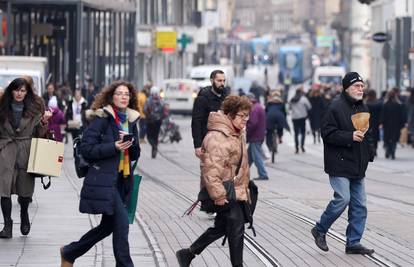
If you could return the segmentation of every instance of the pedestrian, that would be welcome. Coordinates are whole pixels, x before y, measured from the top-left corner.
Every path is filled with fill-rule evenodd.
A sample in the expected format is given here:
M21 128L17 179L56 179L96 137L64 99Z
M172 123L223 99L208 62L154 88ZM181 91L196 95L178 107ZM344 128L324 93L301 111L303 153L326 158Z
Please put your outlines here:
M47 107L49 102L52 97L56 97L57 102L60 110L64 110L64 105L61 99L58 95L56 88L56 85L53 83L48 83L46 87L46 91L47 90L42 96L45 104Z
M87 108L87 103L85 99L82 95L80 90L75 90L73 98L67 103L66 119L67 123L66 132L70 132L73 140L81 134L82 130L86 123L85 118L85 112Z
M156 158L157 153L158 149L158 145L160 129L162 121L165 117L164 103L160 97L158 88L152 86L151 90L151 94L146 103L144 107L144 112L146 117L147 133L147 139L151 146L151 157Z
M346 232L346 246L345 250L346 254L370 254L374 253L374 249L369 249L362 245L360 243L365 227L367 214L365 184L364 180L365 174L369 161L373 162L374 156L372 141L369 130L365 132L359 130L355 130L351 118L352 115L362 112L368 112L368 108L363 102L363 96L364 82L358 73L354 72L349 72L344 77L342 81L343 91L339 97L335 98L329 107L322 121L322 136L324 144L324 159L325 171L329 176L329 180L334 192L334 199L330 202L311 232L315 240L316 245L323 251L329 251L326 241L326 234L331 226L341 215L348 206L348 226Z
M314 88L310 91L309 96L309 101L312 107L309 112L309 117L311 129L314 140L314 144L319 143L320 143L321 131L321 122L322 118L325 108L324 100L320 93L320 89L318 88Z
M133 172L131 162L138 160L140 153L138 138L137 122L140 114L136 111L136 94L132 84L122 81L116 81L103 90L96 98L92 106L91 122L85 130L79 150L83 157L94 164L89 169L83 184L79 208L81 213L94 214L102 214L101 222L98 226L90 230L78 240L60 248L62 267L72 266L76 259L83 255L98 242L111 234L113 235L113 249L116 262L116 266L132 267L134 265L130 256L128 237L129 227L126 206L133 184ZM133 139L124 139L124 136L133 134Z
M293 82L291 75L289 71L287 71L283 77L283 81L282 81L284 86L284 90L283 95L284 102L287 102L288 97L290 88L292 86Z
M140 114L139 127L139 135L140 143L143 144L145 143L146 131L147 131L146 118L144 110L145 104L148 98L150 93L150 88L153 86L150 84L146 84L143 88L143 89L138 92L137 97L137 107Z
M395 90L390 90L386 96L384 104L381 115L381 123L384 133L384 144L386 152L385 153L385 158L390 158L394 160L396 151L397 144L400 138L401 130L404 126L406 122L407 115L404 107L401 103Z
M239 96L233 95L227 97L223 102L220 111L210 113L208 121L208 132L202 143L203 154L200 161L202 187L206 187L209 195L217 206L229 205L227 209L218 211L213 227L209 228L188 248L182 249L176 252L176 254L180 267L185 267L190 266L191 261L205 249L209 244L226 235L229 241L230 259L233 267L239 267L243 266L244 217L242 204L250 199L248 190L249 178L249 170L245 138L245 128L251 107L251 101L245 96ZM222 183L233 178L236 196L237 201L231 204L226 198L226 191Z
M290 101L290 105L289 107L291 111L291 116L294 128L295 142L295 153L298 154L299 152L299 135L301 135L301 139L300 146L303 153L306 151L304 147L305 143L306 131L306 120L310 111L312 107L309 101L304 94L302 86L296 89L295 95Z
M378 143L380 139L380 132L379 128L382 109L383 104L382 101L378 100L377 98L376 91L372 89L370 89L367 93L366 100L366 104L369 110L370 114L370 127L372 134L372 138L374 149L374 155L377 156L377 151Z
M65 124L66 123L65 116L62 110L59 109L58 105L58 101L56 96L52 96L49 101L48 104L49 109L52 113L52 115L48 122L48 127L49 131L53 133L55 141L62 142L63 140L63 136L61 130L61 126Z
M252 103L252 107L249 116L250 116L247 125L247 143L249 144L248 149L248 156L249 166L251 166L253 162L256 166L259 176L253 180L269 180L264 164L263 157L262 145L265 137L266 125L266 116L264 108L261 105L256 98L254 94L249 93L248 96Z
M267 101L266 112L266 145L270 151L276 150L273 142L274 134L277 134L277 138L279 145L283 142L282 140L284 132L284 128L290 131L286 118L286 107L281 96L280 90L276 90L269 93L269 96Z
M410 95L410 96L407 101L407 124L409 139L413 148L414 148L414 88L411 88Z
M98 93L98 88L94 83L93 79L92 78L88 78L87 80L87 84L81 91L83 96L85 97L87 105L86 108L89 109L93 103L95 98Z
M210 75L211 86L208 86L200 90L194 102L192 113L192 118L191 125L194 148L195 148L195 154L199 159L202 154L201 146L204 138L207 133L207 125L208 119L210 112L214 112L219 110L221 104L228 94L228 91L225 90L225 86L226 78L224 72L220 70L214 70Z
M47 122L51 115L51 111L45 111L43 99L35 94L30 84L23 78L16 78L6 88L3 95L0 100L0 174L0 185L1 207L4 220L4 227L0 234L0 238L12 238L12 234L13 222L11 216L12 206L11 195L16 193L20 207L20 216L21 220L20 229L22 235L28 235L30 231L31 225L29 220L28 209L29 205L32 201L35 183L34 178L32 174L26 173L30 153L31 139L45 136L47 131Z

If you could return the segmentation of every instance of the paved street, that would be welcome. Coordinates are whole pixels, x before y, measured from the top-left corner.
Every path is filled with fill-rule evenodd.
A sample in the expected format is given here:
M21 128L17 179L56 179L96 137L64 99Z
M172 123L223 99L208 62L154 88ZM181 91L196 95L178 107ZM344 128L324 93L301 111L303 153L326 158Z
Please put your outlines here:
M310 233L314 221L319 217L332 195L327 176L323 172L322 145L313 145L309 135L305 154L294 155L292 136L286 134L275 164L267 163L270 180L257 182L259 189L259 201L255 216L256 238L248 229L244 252L245 266L414 266L414 232L412 228L414 217L414 150L410 148L398 148L396 161L385 160L383 151L379 150L379 157L368 169L366 183L368 198L368 223L362 244L375 248L376 252L373 257L351 256L345 254L343 240L346 227L346 214L333 225L332 232L327 239L330 251L325 253L316 248ZM143 144L139 170L144 177L141 185L136 222L130 226L130 242L133 259L136 266L178 266L174 253L178 249L189 246L213 221L202 212L195 210L192 216L181 216L195 198L199 188L199 172L198 161L193 154L189 118L176 117L175 121L179 124L184 139L178 144L160 144L160 153L155 160L150 158L150 147ZM78 213L79 195L82 180L75 177L70 146L66 151L65 164L61 178L55 178L51 188L45 192L38 184L30 213L33 224L29 237L22 237L19 230L20 224L17 201L13 204L14 238L10 240L0 240L0 266L58 266L60 261L59 252L60 246L76 239L99 222L99 216L90 216ZM75 266L114 266L111 238L104 240L77 261ZM230 266L227 243L223 248L220 239L193 261L193 266ZM252 167L251 177L257 177L256 168Z

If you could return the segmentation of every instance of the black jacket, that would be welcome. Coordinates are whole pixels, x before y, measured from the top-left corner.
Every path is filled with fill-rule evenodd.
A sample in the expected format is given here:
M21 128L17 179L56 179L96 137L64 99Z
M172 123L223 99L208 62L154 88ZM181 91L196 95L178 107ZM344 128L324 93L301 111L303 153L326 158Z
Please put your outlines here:
M203 139L207 133L207 127L208 117L210 112L214 112L219 110L222 102L228 94L228 91L225 89L220 97L212 92L212 86L208 86L200 90L200 91L196 98L193 106L191 127L192 129L192 133L194 148L198 148L201 147Z
M365 177L365 173L369 161L373 161L374 155L373 143L370 131L367 132L362 142L353 141L353 133L355 130L352 123L351 116L356 113L363 112L369 112L367 106L361 101L356 102L347 95L344 91L342 94L333 100L326 113L322 121L322 127L321 132L324 143L324 156L325 172L331 176L338 177L345 177L351 179L360 179Z
M398 142L400 138L401 129L403 128L407 120L407 112L402 104L395 102L387 101L384 105L382 110L381 117L381 122L383 126L384 134L384 142L388 143L389 142L393 143L394 142Z

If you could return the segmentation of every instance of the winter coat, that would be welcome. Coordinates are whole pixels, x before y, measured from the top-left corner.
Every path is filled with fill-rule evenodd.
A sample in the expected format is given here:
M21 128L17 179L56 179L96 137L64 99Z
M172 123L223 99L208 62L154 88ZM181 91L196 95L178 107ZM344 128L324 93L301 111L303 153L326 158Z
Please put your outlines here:
M74 118L74 113L76 112L75 107L77 105L73 104L77 101L73 98L71 100L67 102L67 109L65 117L66 117L66 121L73 120ZM87 104L86 100L82 97L80 101L81 111L81 125L85 127L87 123L86 122L85 112L87 109Z
M265 136L266 128L266 116L264 108L262 107L260 103L256 101L253 105L250 114L249 120L247 124L247 142L250 143L259 142L263 142Z
M286 118L286 113L285 104L281 103L277 103L269 102L266 109L266 124L267 130L282 129L284 128L289 130L289 127Z
M146 119L144 109L146 101L147 101L147 95L142 91L141 91L137 93L137 107L140 114L140 118L142 119Z
M34 175L27 173L28 162L30 153L31 139L34 137L44 137L47 131L47 125L42 125L41 120L42 114L39 114L32 118L22 117L19 127L15 130L7 119L0 127L0 197L10 197L11 194L16 194L22 197L32 197L34 190ZM16 184L17 178L19 186L17 188Z
M410 134L414 134L414 103L408 103L407 106L407 115L408 131ZM414 143L414 140L413 141Z
M384 142L399 142L401 130L404 126L407 118L405 109L403 105L399 103L395 102L387 101L384 105L382 110L381 117L381 124L383 125L384 135Z
M322 96L312 96L314 97L309 97L309 101L312 107L310 111L309 112L309 118L312 131L313 130L319 130L321 127L321 122L325 107L324 101Z
M219 110L222 102L228 94L226 90L219 96L212 92L212 86L207 86L200 91L194 102L192 113L192 118L191 125L192 133L194 148L198 148L201 147L204 138L207 133L207 125L210 112Z
M118 169L120 160L120 153L115 146L115 142L119 140L119 129L114 120L115 113L111 106L107 106L102 109L94 111L93 116L95 117L84 131L82 141L79 149L84 158L89 161L90 165L89 169L84 181L80 197L80 212L91 214L103 214L112 215L114 212L115 195L118 191L122 199L126 202L132 187L133 176L131 168L131 175L127 178L119 177ZM138 160L140 153L140 149L138 141L138 137L137 122L139 118L139 114L137 111L127 108L129 127L129 132L134 135L134 143L129 149L130 161ZM120 181L126 185L120 191Z
M160 97L159 95L151 95L147 100L144 107L144 111L146 119L148 123L152 123L160 121L165 117L165 107L164 103Z
M374 149L370 131L367 131L362 142L353 141L353 133L355 129L352 123L351 115L361 112L368 112L368 108L364 105L362 101L356 101L350 98L346 92L344 92L334 99L328 109L322 121L321 133L324 143L324 158L325 172L331 176L338 177L345 177L351 179L359 179L364 178L369 161L373 161L374 155Z
M306 96L301 96L298 102L292 102L290 103L291 117L293 120L298 119L308 118L308 113L312 107L309 101Z
M210 113L208 123L208 132L202 144L203 153L201 157L201 178L202 186L206 187L210 197L214 200L220 200L226 198L226 191L222 183L235 177L237 167L242 154L243 154L240 170L234 182L236 195L236 199L240 201L245 201L249 200L248 184L249 182L249 169L245 138L244 133L235 130L230 119L220 111Z
M376 100L378 101L371 102L367 102L366 104L369 110L370 114L370 128L372 132L372 137L374 142L378 142L380 138L379 129L382 107L383 106L382 101Z
M58 108L52 108L52 116L49 120L48 126L49 130L53 132L55 137L55 140L60 142L64 139L63 138L61 131L61 125L66 123L65 116L63 112Z

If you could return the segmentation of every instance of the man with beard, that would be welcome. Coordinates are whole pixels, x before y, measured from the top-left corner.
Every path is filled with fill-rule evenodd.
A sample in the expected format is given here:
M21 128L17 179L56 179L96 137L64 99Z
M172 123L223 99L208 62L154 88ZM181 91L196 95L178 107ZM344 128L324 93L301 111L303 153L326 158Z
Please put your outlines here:
M223 101L228 94L227 90L225 90L225 82L226 80L224 72L220 70L214 70L210 75L210 80L213 86L208 86L200 90L198 95L195 100L192 113L192 121L191 123L193 142L195 150L195 154L199 159L202 154L201 146L204 138L207 133L207 123L210 112L218 111Z
M369 112L367 106L362 102L363 98L364 82L358 73L352 72L346 74L342 81L343 89L342 93L333 100L323 118L321 132L324 144L324 159L325 171L329 176L329 180L334 192L334 198L329 204L314 228L312 228L311 232L315 240L316 245L323 251L329 251L326 241L326 234L331 226L341 215L348 206L348 226L346 230L347 241L345 250L346 254L370 254L374 253L374 249L369 249L360 244L361 239L364 231L367 216L366 197L364 178L369 161L373 162L374 154L372 139L370 131L360 129L356 130L351 119L352 115L362 112Z

